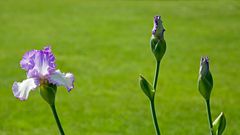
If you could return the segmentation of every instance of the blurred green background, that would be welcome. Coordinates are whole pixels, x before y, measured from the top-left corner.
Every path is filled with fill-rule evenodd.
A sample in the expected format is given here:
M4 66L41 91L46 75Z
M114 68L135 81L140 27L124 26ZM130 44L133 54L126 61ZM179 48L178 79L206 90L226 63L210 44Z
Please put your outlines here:
M214 87L211 100L213 118L215 119L221 111L224 111L227 119L227 127L224 135L240 135L240 129L240 75L239 71L240 67L239 61L240 55L240 3L236 1L202 1L164 1L160 2L154 1L96 1L60 0L50 1L36 0L32 1L24 0L6 0L0 2L0 129L0 135L27 135L58 134L58 130L48 105L42 100L38 90L31 92L28 100L23 102L18 101L13 95L11 88L14 81L21 81L26 78L25 72L20 68L19 63L23 54L27 51L33 49L40 49L50 44L57 59L57 66L64 72L72 72L75 76L75 88L69 94L62 86L58 90L56 104L60 119L67 135L155 135L149 107L149 102L139 87L138 78L139 74L143 74L150 82L154 77L155 61L150 49L149 41L153 24L153 16L161 15L166 29L165 36L167 44L167 51L162 61L156 98L156 106L159 123L163 135L205 135L209 133L204 101L197 89L197 81L200 57L206 55L210 57L210 66L214 79Z

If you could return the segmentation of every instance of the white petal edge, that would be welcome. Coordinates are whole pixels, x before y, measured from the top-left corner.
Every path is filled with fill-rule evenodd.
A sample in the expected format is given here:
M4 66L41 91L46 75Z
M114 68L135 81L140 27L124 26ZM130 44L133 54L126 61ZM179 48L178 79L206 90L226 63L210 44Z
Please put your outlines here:
M51 76L50 74L49 82L54 84L58 86L65 86L67 88L68 92L72 91L70 90L73 89L74 85L73 86L74 81L74 77L72 73L68 73L64 74L66 73L61 73L61 71L60 70L56 70Z
M33 90L39 86L39 82L35 79L34 78L30 78L25 80L24 80L21 82L14 82L13 87L12 85L12 90L15 97L21 100L26 100L28 97L30 91Z

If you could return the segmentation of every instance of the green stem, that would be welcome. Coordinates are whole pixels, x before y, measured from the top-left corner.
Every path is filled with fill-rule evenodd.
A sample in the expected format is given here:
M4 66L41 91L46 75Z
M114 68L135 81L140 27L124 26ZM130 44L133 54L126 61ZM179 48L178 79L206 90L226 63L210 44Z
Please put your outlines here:
M156 135L160 135L160 130L158 124L157 118L156 115L154 101L154 97L150 102L151 111L154 124L156 133Z
M210 135L214 135L213 128L212 119L211 114L210 101L211 100L206 100L207 113L209 125Z
M159 128L157 119L156 114L154 100L154 96L153 99L150 100L150 104L152 116L153 120L156 133L156 135L160 135L161 133L160 132L160 128ZM157 61L155 75L153 83L154 89L156 91L158 77L160 65L160 61Z
M156 90L158 78L159 71L160 65L160 61L157 61L155 73L154 82L153 81L154 86L153 84L155 90Z
M52 112L53 114L59 129L61 135L65 135L64 131L62 127L59 119L57 113L56 109L54 104L52 105L50 105L52 110Z

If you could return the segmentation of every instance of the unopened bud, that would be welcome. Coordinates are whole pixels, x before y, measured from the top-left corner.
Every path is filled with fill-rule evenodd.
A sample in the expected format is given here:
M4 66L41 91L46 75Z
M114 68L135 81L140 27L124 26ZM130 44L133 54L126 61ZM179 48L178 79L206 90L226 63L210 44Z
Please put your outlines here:
M151 49L157 61L161 61L161 60L165 53L166 49L166 43L164 39L164 32L165 30L162 24L162 21L160 16L155 16L154 19L154 26L152 32L152 36L150 40Z
M200 63L200 68L198 82L198 87L199 91L203 97L207 100L211 99L210 98L211 93L213 86L213 79L211 73L209 69L209 62L208 57L202 57Z

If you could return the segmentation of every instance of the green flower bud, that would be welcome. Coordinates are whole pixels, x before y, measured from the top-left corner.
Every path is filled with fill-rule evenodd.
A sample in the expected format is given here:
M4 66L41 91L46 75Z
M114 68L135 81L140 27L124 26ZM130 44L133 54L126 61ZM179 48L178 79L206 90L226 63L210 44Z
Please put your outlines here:
M165 53L166 49L166 43L164 39L164 32L165 30L162 24L162 21L160 16L155 16L154 19L154 26L152 32L152 36L150 40L151 49L157 61L161 61L161 60Z
M213 129L215 134L216 132L216 135L222 135L223 132L226 126L226 120L225 116L223 112L221 112L221 113L216 119L213 123Z
M151 49L157 61L161 61L161 60L164 55L166 51L166 43L164 39L159 40L159 39L153 36L152 36L150 41L151 47Z
M198 82L198 87L199 91L203 97L207 100L209 100L210 99L211 91L213 87L213 79L209 69L209 64L208 57L202 57L200 63L200 68Z
M151 101L154 97L155 91L151 84L142 76L140 75L139 79L140 83L140 86L143 91L144 92L146 96L148 96Z
M54 105L55 101L55 97L57 90L57 86L53 84L48 84L50 83L46 84L40 85L40 94L42 97L48 104L53 105Z

